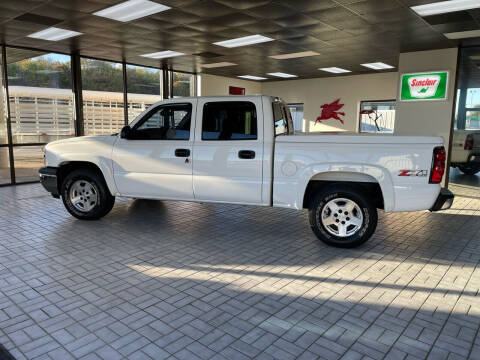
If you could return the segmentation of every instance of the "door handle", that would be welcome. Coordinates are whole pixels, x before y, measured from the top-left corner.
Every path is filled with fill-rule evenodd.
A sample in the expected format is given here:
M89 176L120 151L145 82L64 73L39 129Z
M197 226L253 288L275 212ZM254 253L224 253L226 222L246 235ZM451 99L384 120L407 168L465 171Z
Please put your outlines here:
M175 156L178 157L189 157L190 155L190 150L188 149L176 149L175 152Z
M249 150L240 150L238 153L239 158L244 159L254 159L255 157L255 151Z

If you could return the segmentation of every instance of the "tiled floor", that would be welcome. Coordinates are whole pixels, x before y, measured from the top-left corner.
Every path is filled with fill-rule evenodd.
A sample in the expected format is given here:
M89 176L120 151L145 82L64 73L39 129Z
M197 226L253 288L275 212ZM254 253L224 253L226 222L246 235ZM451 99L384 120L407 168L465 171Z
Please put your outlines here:
M163 359L294 359L338 359L382 358L397 359L480 359L480 266L480 190L468 185L452 185L458 195L452 210L442 213L421 212L396 214L381 214L378 230L369 243L359 249L345 250L327 247L316 239L307 225L306 213L279 209L222 205L120 200L110 214L100 221L84 222L76 220L67 214L61 202L48 196L38 184L0 188L0 342L18 359Z

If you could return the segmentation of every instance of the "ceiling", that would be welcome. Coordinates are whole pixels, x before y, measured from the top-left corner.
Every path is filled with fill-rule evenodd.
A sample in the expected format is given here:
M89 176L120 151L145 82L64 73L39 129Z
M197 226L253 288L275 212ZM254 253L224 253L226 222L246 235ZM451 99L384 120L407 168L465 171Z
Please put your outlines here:
M383 62L397 67L399 53L457 46L459 42L446 39L441 33L480 29L480 9L421 18L408 7L438 1L434 0L190 0L152 0L171 7L170 10L126 23L95 16L91 13L122 2L122 0L0 0L0 43L64 53L78 52L84 56L119 61L123 60L134 64L166 68L189 72L201 72L225 76L252 75L267 77L271 80L280 80L264 74L274 72L283 72L297 75L302 78L335 76L317 69L323 67L340 67L352 70L353 74L359 74L376 72L359 65L368 62ZM27 38L28 34L42 30L51 26L82 32L81 36L56 42ZM276 40L266 43L229 49L214 45L214 42L261 33ZM172 49L189 55L161 60L148 59L139 55ZM309 50L319 52L318 56L285 60L275 60L268 56ZM224 62L238 63L237 66L209 69L202 69L200 64ZM479 39L469 39L465 44L480 43Z

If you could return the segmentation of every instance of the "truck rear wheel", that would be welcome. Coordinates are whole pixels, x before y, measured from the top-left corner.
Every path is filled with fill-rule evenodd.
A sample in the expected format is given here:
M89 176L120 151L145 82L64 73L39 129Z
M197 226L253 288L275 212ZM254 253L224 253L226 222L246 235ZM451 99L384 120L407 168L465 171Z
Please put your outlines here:
M378 217L376 208L370 200L362 193L361 189L354 186L343 185L328 186L317 193L311 204L309 211L309 219L312 230L319 239L330 246L345 248L351 248L359 246L368 240L372 235L376 228Z
M467 164L465 165L459 165L458 167L464 174L469 175L474 175L479 172L480 172L480 164Z
M68 174L64 179L61 190L62 199L65 207L70 214L79 219L86 220L93 220L98 219L106 215L113 207L115 201L115 197L111 195L103 177L95 171L90 169L77 169Z

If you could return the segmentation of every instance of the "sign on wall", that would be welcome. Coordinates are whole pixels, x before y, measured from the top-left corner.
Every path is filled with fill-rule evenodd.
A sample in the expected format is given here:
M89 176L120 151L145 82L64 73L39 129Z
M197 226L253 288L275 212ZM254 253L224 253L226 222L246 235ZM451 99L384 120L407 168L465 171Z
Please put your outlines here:
M345 116L345 112L340 112L339 110L345 105L338 102L340 102L340 98L329 104L327 103L322 105L321 108L322 110L320 116L316 118L315 124L320 123L325 120L332 119L333 119L340 121L343 125L344 123L343 119L339 117L341 116Z
M237 87L233 86L229 86L229 95L245 95L245 88Z
M447 91L449 71L439 71L437 72L402 74L400 84L400 101L422 101L443 100L447 100Z

